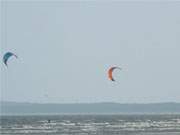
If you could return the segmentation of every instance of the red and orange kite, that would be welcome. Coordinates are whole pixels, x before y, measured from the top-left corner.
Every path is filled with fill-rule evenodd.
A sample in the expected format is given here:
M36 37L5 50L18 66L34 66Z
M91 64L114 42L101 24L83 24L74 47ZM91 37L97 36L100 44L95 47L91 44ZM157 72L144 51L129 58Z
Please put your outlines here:
M113 71L116 69L120 69L121 71L121 68L119 67L113 66L115 67L111 67L108 71L108 77L111 81L115 81L115 79L113 77Z

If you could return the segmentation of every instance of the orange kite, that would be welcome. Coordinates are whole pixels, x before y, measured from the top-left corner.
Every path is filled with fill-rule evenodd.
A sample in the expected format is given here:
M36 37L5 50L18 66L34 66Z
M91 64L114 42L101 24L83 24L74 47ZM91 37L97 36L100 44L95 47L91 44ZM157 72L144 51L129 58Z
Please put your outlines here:
M111 67L108 71L108 77L111 81L115 81L115 79L113 77L113 71L116 69L122 69L118 67Z

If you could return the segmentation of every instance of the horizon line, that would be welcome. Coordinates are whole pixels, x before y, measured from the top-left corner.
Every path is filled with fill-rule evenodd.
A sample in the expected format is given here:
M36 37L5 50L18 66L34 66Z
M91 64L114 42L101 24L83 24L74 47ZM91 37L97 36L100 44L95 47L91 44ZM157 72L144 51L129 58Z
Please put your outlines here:
M6 101L6 100L4 101L0 100L0 103L4 102L15 103L20 103L35 104L180 104L180 102L171 101L161 102L125 102L127 103L123 102L117 102L109 101L93 102L39 102L23 101Z

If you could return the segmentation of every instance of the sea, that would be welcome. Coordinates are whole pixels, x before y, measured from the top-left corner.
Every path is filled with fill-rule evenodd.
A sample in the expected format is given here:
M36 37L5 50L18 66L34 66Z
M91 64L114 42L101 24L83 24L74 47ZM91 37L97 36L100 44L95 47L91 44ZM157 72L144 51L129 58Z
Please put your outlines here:
M4 115L0 117L0 135L180 135L180 115L176 114L168 115L163 114L159 115L152 114L150 115L145 115L139 114L135 115L129 114L131 115L108 115L86 115L77 115L73 115L67 114L69 115L21 115L23 116L17 115L12 116L8 115Z

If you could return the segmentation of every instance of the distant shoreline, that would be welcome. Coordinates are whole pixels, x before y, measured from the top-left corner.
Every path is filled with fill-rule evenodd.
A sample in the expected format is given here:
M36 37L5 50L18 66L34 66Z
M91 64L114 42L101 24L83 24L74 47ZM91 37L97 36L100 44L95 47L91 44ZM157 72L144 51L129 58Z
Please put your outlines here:
M52 113L48 114L44 113L40 114L29 114L25 113L27 114L0 114L0 117L9 117L7 116L11 117L18 116L16 117L20 116L19 117L23 116L21 117L26 116L135 116L133 115L140 116L164 116L162 115L169 116L180 116L180 113L160 113L162 114L158 113L154 113L150 114L151 113L147 114L149 113L130 113L118 114L102 113L97 114L93 113L86 114L84 113L64 113L54 114Z
M180 114L180 103L159 103L139 104L130 104L110 103L82 103L74 104L76 103L61 104L45 103L47 104L33 103L27 103L7 102L1 102L0 106L1 108L1 115L5 115L3 114L10 115L20 114L25 115L35 115L39 114L42 115L79 115L77 114L84 115L90 115L94 114L101 115L120 115L129 114L127 115L136 114L148 114L152 115L155 114Z

